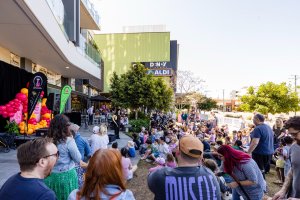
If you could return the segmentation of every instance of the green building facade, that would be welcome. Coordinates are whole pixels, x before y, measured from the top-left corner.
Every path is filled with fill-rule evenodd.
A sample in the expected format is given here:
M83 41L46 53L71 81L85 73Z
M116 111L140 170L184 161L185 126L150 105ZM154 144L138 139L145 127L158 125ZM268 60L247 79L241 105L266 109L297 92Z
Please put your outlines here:
M94 39L101 52L104 65L104 71L103 69L104 77L104 88L103 92L107 93L110 89L110 80L114 71L119 75L127 72L132 64L132 63L137 62L153 62L170 61L170 32L143 32L141 33L127 33L105 34L98 34L94 35ZM164 79L169 79L169 77L164 77Z

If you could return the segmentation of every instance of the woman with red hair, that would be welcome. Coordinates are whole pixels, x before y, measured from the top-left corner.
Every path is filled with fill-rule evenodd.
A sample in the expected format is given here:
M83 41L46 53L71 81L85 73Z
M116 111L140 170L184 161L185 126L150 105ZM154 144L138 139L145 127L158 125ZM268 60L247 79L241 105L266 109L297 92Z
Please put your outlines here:
M263 198L264 192L266 188L266 183L261 172L256 163L251 157L250 155L240 151L234 149L228 145L221 145L217 151L221 160L223 161L224 172L230 175L233 179L232 183L227 184L246 200L259 200Z
M104 199L115 200L133 200L135 199L132 192L130 190L126 190L125 184L125 180L123 177L122 167L121 160L121 154L118 150L114 149L101 149L96 151L90 160L87 169L85 176L85 181L82 189L78 190L74 190L69 196L68 200L100 200Z

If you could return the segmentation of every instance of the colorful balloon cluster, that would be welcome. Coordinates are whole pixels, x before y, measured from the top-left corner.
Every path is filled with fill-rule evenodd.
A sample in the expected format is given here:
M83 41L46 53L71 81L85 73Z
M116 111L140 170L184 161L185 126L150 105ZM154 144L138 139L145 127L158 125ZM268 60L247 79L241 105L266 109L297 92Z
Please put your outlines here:
M51 119L51 111L46 107L46 103L47 99L43 98L44 94L44 92L42 92L39 99L34 111L30 117L28 121L28 126L26 126L26 122L28 114L27 112L28 108L28 89L26 88L22 88L20 92L16 94L16 98L10 101L5 105L0 106L0 114L3 118L7 118L9 117L10 122L14 121L18 124L20 131L21 134L30 134L34 133L37 129L41 128L50 127L49 126Z

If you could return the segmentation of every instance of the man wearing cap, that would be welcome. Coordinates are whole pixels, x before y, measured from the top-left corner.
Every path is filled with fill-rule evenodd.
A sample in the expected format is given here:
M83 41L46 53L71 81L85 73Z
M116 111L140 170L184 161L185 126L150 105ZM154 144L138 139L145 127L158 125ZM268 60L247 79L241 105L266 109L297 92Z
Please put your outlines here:
M191 135L187 135L182 137L179 142L179 148L176 153L176 155L178 162L178 168L173 168L165 167L158 170L149 174L148 179L148 185L150 189L155 195L155 200L161 200L168 199L166 200L197 199L221 199L220 187L216 178L210 170L203 166L198 165L202 159L203 149L203 145L201 141L197 138Z
M269 167L273 153L274 153L274 135L272 130L270 126L264 123L265 119L263 115L258 113L254 115L253 119L253 123L254 123L256 127L255 128L251 133L251 141L250 146L248 152L250 154L252 154L252 157L256 162L258 166L262 172L264 177L265 177L265 172Z

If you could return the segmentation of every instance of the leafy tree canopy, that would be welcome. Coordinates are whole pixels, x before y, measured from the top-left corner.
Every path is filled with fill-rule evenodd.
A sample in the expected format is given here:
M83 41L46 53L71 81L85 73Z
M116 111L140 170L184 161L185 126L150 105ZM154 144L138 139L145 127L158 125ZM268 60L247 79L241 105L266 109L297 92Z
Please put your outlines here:
M119 76L115 72L111 79L111 100L115 106L120 106L126 108L130 108L136 110L142 107L150 109L154 109L167 110L171 107L173 92L171 88L169 88L161 78L156 78L148 74L146 68L142 64L138 63L136 65L132 66L128 72Z
M217 102L211 98L205 97L201 100L201 101L197 103L197 105L200 110L209 111L215 108L217 108Z
M268 82L260 85L257 89L252 86L248 88L247 94L241 97L242 105L241 103L240 109L244 111L251 111L249 112L257 111L264 114L273 113L271 114L280 113L287 113L291 111L299 110L299 105L300 101L297 93L292 91L291 87L286 85L285 83L276 84L272 82Z

